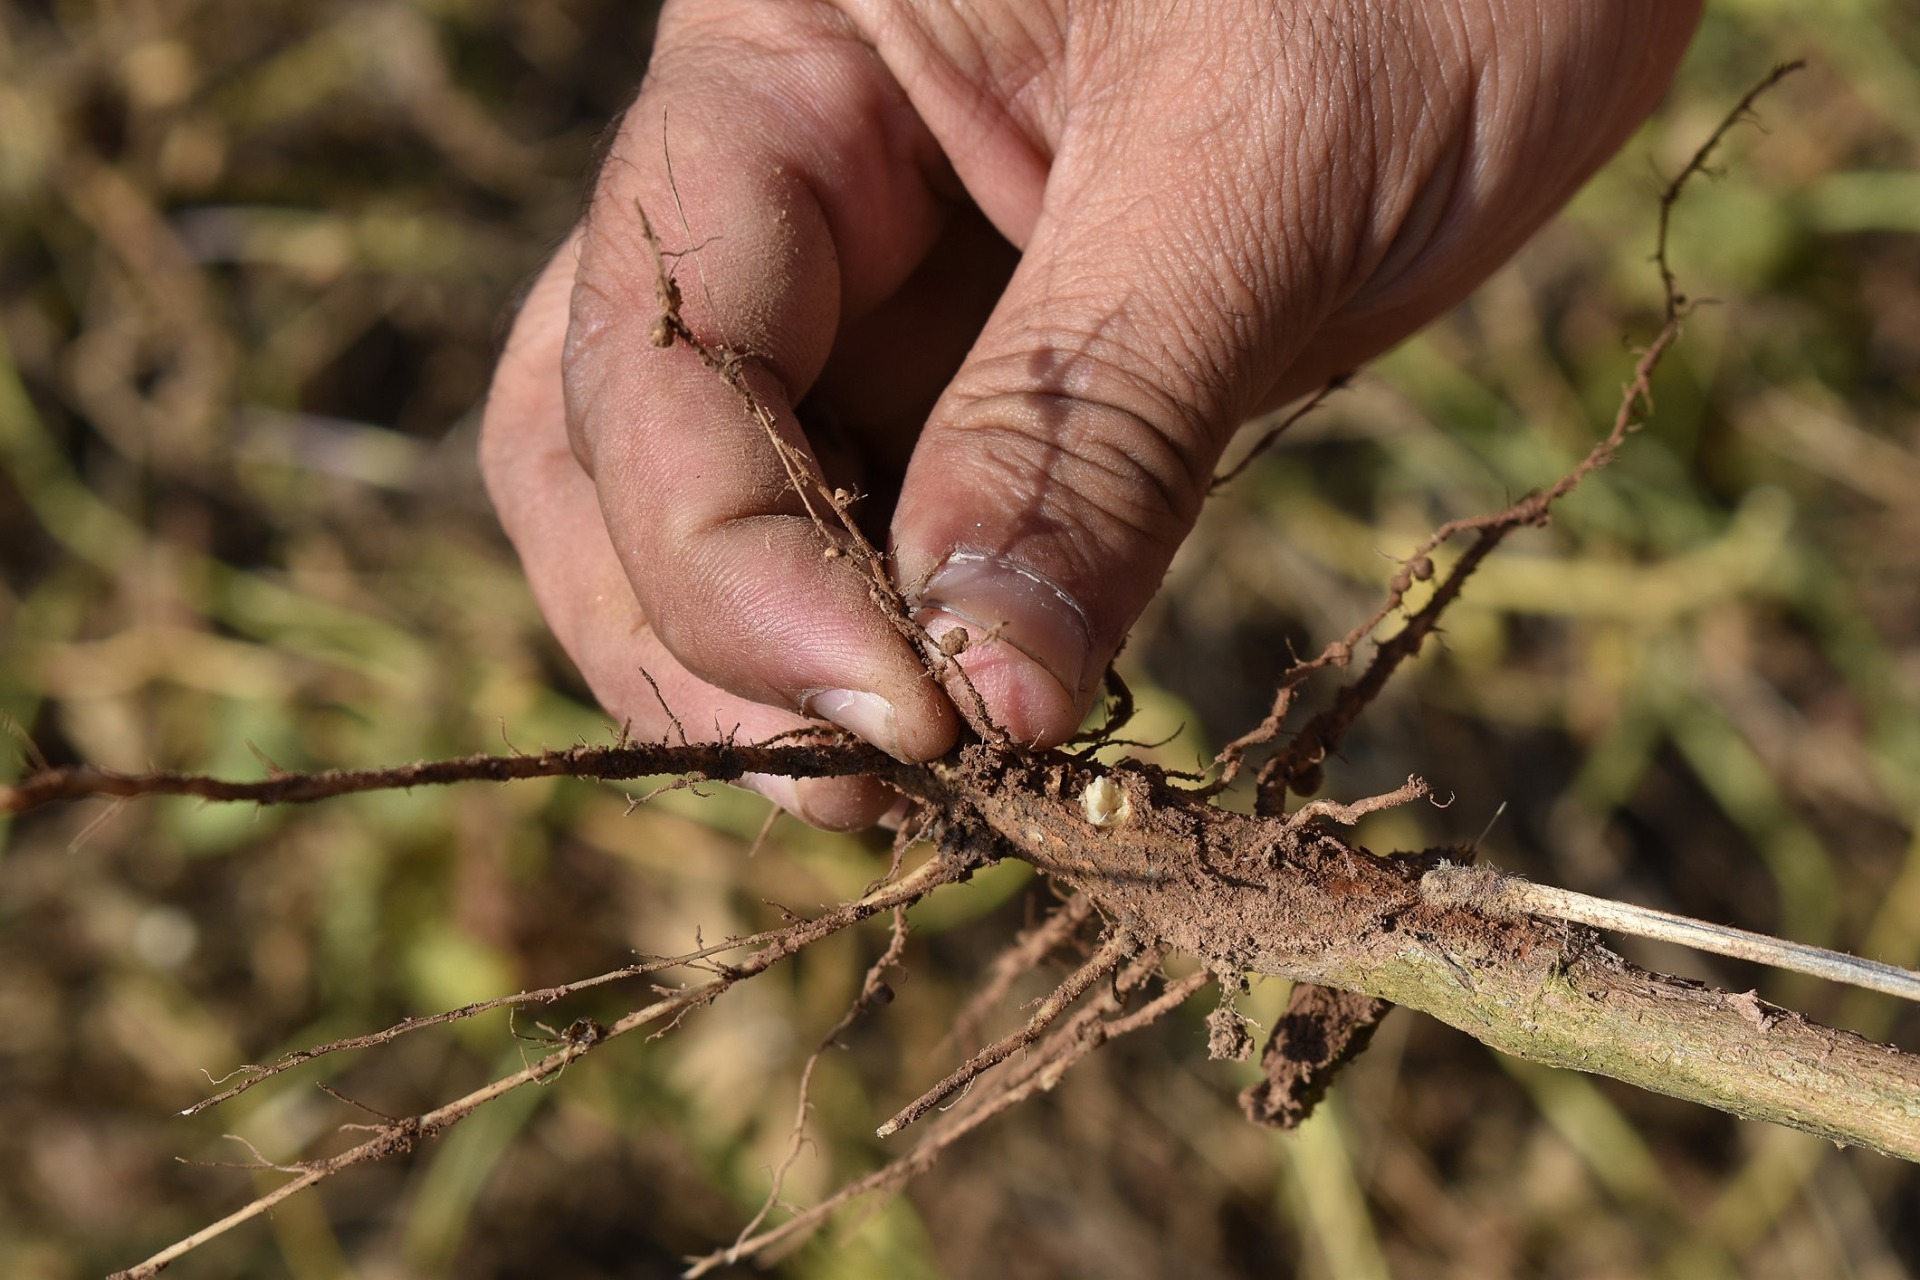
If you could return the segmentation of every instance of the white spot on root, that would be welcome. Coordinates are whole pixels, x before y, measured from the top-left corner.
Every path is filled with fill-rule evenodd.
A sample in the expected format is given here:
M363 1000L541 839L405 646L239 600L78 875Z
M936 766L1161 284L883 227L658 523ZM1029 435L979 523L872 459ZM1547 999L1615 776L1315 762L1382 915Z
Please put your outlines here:
M1108 776L1100 775L1089 782L1080 797L1084 817L1093 826L1104 829L1118 828L1130 819L1132 811L1130 798L1125 789Z

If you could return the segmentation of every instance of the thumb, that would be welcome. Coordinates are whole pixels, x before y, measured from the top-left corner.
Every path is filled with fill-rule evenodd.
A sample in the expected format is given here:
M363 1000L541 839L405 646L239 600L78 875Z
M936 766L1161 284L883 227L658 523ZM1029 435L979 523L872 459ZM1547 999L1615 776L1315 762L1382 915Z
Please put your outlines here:
M1155 590L1197 515L1215 464L1233 429L1272 386L1272 371L1297 346L1318 305L1312 280L1286 277L1265 209L1224 221L1188 191L1157 191L1106 166L1100 180L1076 181L1071 139L1057 158L1020 265L969 356L929 418L907 471L892 527L896 574L924 624L936 637L963 626L969 640L958 661L995 724L1021 742L1047 746L1072 735L1091 703L1107 664ZM1289 299L1286 323L1270 299ZM971 698L955 689L956 704L970 712Z

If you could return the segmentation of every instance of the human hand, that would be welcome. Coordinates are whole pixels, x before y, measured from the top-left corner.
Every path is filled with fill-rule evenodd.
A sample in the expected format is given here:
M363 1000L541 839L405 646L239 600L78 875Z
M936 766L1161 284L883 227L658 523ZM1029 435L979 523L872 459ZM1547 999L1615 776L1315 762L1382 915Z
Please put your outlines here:
M498 369L483 424L482 460L490 491L547 619L604 705L646 735L667 727L645 669L688 730L755 740L825 717L909 761L941 755L959 732L954 704L872 602L858 569L825 549L761 426L687 344L654 346L656 261L635 206L647 209L672 255L685 321L703 343L748 355L747 377L788 441L815 456L830 481L874 493L862 518L889 521L893 575L932 632L963 624L975 642L957 659L995 722L1022 743L1055 744L1075 731L1112 656L1192 524L1217 459L1237 424L1361 364L1458 301L1506 258L1621 144L1662 93L1698 19L1698 0L1208 0L1196 4L893 0L675 0L662 12L651 69L599 176L587 218L532 288ZM762 780L767 795L821 826L866 826L893 798L871 779Z

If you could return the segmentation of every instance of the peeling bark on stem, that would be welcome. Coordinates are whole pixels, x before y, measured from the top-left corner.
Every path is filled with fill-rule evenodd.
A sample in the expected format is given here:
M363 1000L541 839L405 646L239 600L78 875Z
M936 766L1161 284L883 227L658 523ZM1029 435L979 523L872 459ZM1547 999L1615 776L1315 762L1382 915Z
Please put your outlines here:
M1436 856L1378 857L1325 834L1198 804L1145 769L1121 768L1109 774L1130 795L1133 819L1120 828L1096 829L1081 816L1075 797L1090 771L1073 761L1009 766L972 752L950 776L1012 852L1093 898L1107 915L1140 936L1161 938L1219 971L1251 971L1355 991L1424 1012L1516 1057L1615 1077L1645 1088L1910 1160L1920 1160L1920 1057L1821 1026L1756 999L1641 970L1620 958L1588 932L1526 917L1434 903L1421 896L1420 879L1439 862Z

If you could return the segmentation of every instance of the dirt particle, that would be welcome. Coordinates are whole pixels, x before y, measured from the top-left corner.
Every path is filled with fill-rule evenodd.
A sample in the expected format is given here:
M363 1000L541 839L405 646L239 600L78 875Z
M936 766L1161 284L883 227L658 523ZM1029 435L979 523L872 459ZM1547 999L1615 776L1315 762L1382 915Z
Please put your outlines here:
M1223 1002L1207 1016L1209 1058L1215 1060L1245 1061L1251 1056L1254 1048L1253 1040L1247 1029L1246 1020L1228 1004Z

